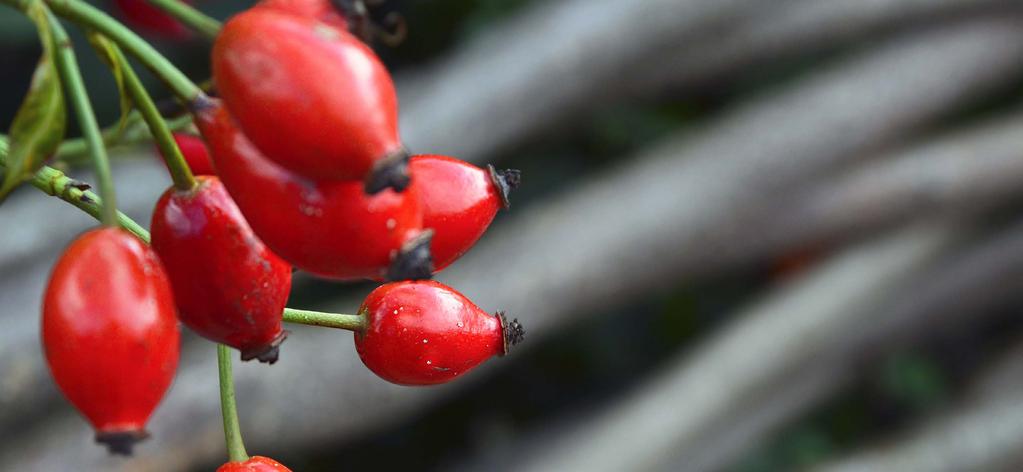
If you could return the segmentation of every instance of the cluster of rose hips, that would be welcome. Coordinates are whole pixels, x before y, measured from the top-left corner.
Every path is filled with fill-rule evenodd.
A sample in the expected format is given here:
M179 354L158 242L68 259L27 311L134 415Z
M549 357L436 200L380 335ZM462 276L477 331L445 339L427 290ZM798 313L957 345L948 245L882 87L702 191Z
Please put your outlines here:
M281 326L294 268L328 279L390 281L371 292L345 327L354 331L357 351L365 365L383 379L402 385L431 385L449 381L522 340L522 328L499 313L489 314L452 288L427 279L459 258L480 238L519 181L518 172L481 168L453 158L435 155L408 156L397 133L397 99L390 76L371 49L349 32L345 16L328 0L265 0L228 21L213 45L214 83L220 98L199 97L190 107L203 141L187 135L174 136L196 177L193 187L171 186L157 202L152 219L151 247L124 229L102 228L85 232L66 249L53 270L43 304L42 336L47 360L59 388L94 426L97 438L114 452L129 453L134 442L147 436L143 427L171 384L179 357L179 321L204 338L238 349L242 359L274 363L287 333ZM229 462L220 470L288 470L276 462L254 456L249 462Z

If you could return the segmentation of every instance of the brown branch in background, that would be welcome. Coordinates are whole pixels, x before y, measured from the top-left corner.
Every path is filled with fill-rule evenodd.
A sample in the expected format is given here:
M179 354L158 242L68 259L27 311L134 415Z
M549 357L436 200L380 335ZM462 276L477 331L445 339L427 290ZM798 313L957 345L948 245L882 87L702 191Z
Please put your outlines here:
M742 106L694 136L671 139L558 197L508 215L478 247L441 277L486 307L507 308L542 336L575 318L598 313L736 261L727 257L727 248L757 238L756 231L734 231L734 219L751 217L743 209L829 170L882 143L904 134L1019 74L1023 67L1023 31L1014 17L969 22L897 40L886 47L847 62L757 102ZM240 408L246 412L246 438L253 448L269 453L337 442L353 434L390 424L467 383L424 390L395 387L373 377L356 359L349 336L329 330L298 329L277 367L240 366L237 373ZM158 464L162 470L180 470L220 457L219 426L215 412L215 377L208 352L199 357L194 349L187 354L172 392L152 422L154 440L131 465L138 471ZM109 466L84 438L84 424L66 412L1 446L0 470L37 467L56 471L71 463L83 468ZM18 338L0 345L27 350L35 339ZM334 306L352 310L358 301L345 299ZM30 371L32 376L45 376L40 363ZM327 353L332 362L309 364ZM492 270L495 259L503 262L502 271ZM334 399L346 397L343 411Z

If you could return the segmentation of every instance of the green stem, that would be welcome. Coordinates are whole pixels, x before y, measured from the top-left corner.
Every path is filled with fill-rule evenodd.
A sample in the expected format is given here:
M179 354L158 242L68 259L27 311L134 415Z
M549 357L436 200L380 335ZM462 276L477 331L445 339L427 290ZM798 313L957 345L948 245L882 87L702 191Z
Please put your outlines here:
M131 55L136 57L165 83L180 100L187 104L191 103L203 94L202 90L182 72L148 43L126 27L102 11L81 0L46 0L51 9L58 14L76 23L97 31L112 40ZM0 0L12 4L21 4L29 0Z
M90 186L84 182L66 176L63 172L48 166L43 166L34 176L31 182L33 186L48 194L59 198L71 204L97 219L101 217L103 205L99 197L92 192L87 190ZM123 213L117 212L117 219L119 226L133 233L146 243L150 240L149 232ZM8 150L8 143L6 137L0 137L0 166L5 165L5 161Z
M230 354L229 347L217 343L218 368L219 373L221 405L226 443L230 462L243 462L249 459L245 449L241 434L237 411Z
M287 322L317 326L343 329L358 332L363 331L366 326L366 317L362 314L352 315L320 312L285 308L283 315L283 321Z
M58 73L74 109L83 135L87 143L99 182L101 198L105 203L102 207L101 222L108 226L116 226L118 222L118 213L116 209L116 200L109 162L99 126L81 76L72 45L63 27L54 15L46 8L46 13L52 32L54 43L57 47L56 62Z
M184 24L200 33L206 37L211 39L216 37L221 27L220 22L208 16L189 5L178 0L148 0L149 2L175 18Z
M132 101L141 113L149 128L171 175L175 187L180 190L190 190L196 186L196 181L172 135L167 124L157 109L155 104L129 63L119 48L115 46L112 48L114 57L124 75L125 87Z
M123 130L116 125L103 130L103 139L107 147L135 144L149 141L153 138L140 113L134 109L129 115ZM57 160L71 164L78 164L78 158L87 152L87 144L84 139L76 138L62 142L55 155ZM165 120L171 132L189 129L192 123L192 116L187 114L179 117Z

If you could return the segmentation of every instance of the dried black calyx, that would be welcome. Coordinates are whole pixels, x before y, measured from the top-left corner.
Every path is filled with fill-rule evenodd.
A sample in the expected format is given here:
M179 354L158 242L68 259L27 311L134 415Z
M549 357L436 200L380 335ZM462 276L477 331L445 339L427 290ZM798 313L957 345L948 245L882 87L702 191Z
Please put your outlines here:
M516 319L514 319L509 322L504 312L500 311L495 314L501 322L504 345L504 347L502 355L506 355L509 351L511 347L516 345L524 341L525 331L520 322Z
M397 192L401 192L405 190L410 183L411 179L408 168L409 166L410 155L405 149L401 149L392 153L375 163L364 184L364 189L365 193L372 195L384 190L390 188Z
M114 455L131 456L133 452L133 448L134 444L149 437L149 434L143 430L132 430L130 431L104 432L97 432L95 436L95 441L107 446L109 453Z
M502 203L502 207L506 209L510 208L510 195L511 191L519 187L521 180L521 171L514 169L508 169L498 170L492 165L488 164L487 169L491 179L496 188Z
M434 232L431 228L424 231L418 236L406 242L392 261L388 268L385 279L389 281L431 279L434 267L430 245Z
M270 343L251 349L241 350L241 361L247 361L255 359L262 363L273 364L279 359L279 346L288 336L290 332L286 330L282 330Z

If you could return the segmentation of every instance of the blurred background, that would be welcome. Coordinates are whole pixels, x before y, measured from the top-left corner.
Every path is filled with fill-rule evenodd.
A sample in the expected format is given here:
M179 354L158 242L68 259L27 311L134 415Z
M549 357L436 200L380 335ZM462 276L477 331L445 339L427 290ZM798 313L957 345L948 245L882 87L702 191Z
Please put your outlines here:
M1012 0L408 0L383 2L374 14L401 13L409 32L401 46L376 48L395 76L402 106L401 132L410 150L522 169L525 183L476 248L439 277L489 311L506 310L525 324L528 340L511 353L448 385L430 388L395 387L363 368L347 332L294 326L275 366L235 364L242 426L249 453L272 456L296 470L555 471L685 470L700 471L958 471L1023 470L1023 103L1023 6ZM149 425L153 436L129 459L111 458L92 442L92 432L57 392L46 371L37 335L41 294L51 265L64 245L95 221L65 203L24 187L0 209L0 471L209 471L224 461L214 345L187 335L176 382ZM40 52L32 25L10 8L0 10L0 128L8 129ZM171 183L150 145L117 149L114 170L123 211L146 223L157 196ZM372 284L337 285L298 276L289 307L353 313ZM78 33L73 31L89 89L103 124L116 122L119 104L112 79ZM196 80L209 77L207 40L146 36ZM251 4L238 0L199 0L197 7L221 20ZM88 170L67 166L69 174L91 180ZM155 80L147 81L156 96L168 95Z

